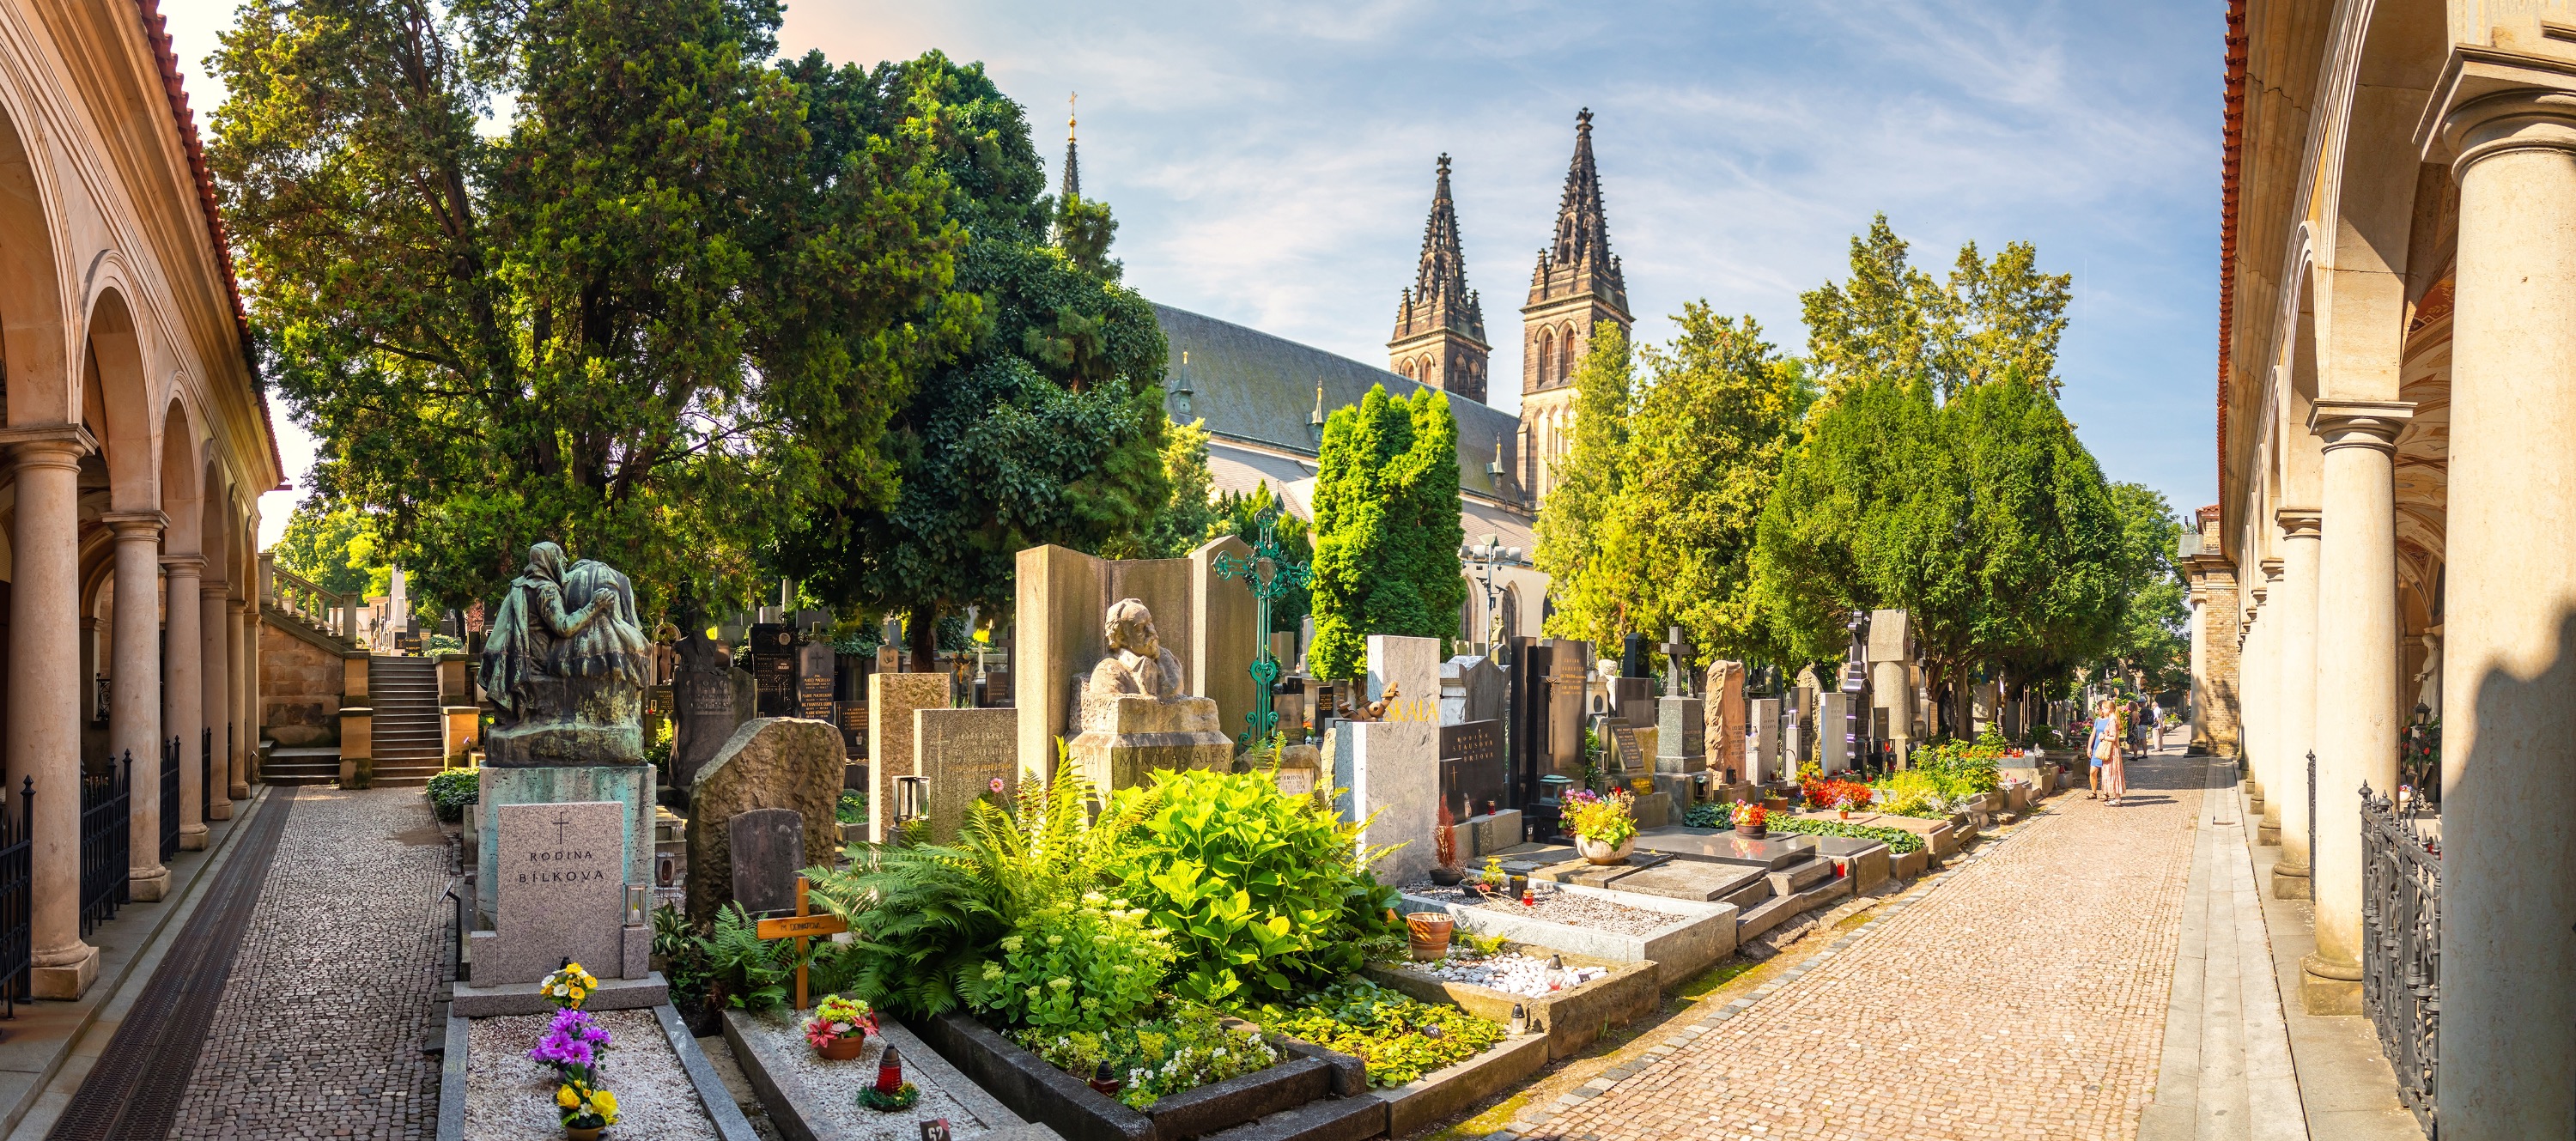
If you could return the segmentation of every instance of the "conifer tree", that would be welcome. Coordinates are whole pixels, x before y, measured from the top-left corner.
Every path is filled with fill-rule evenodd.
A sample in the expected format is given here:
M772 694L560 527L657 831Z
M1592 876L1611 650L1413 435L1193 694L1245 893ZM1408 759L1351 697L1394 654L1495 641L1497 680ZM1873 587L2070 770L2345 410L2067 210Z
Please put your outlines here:
M1318 678L1353 678L1363 673L1368 634L1391 634L1454 639L1467 589L1457 552L1464 533L1459 517L1455 421L1444 392L1426 387L1408 398L1394 397L1375 385L1359 404L1336 410L1324 425L1314 503L1315 533L1312 604L1317 633L1307 659Z

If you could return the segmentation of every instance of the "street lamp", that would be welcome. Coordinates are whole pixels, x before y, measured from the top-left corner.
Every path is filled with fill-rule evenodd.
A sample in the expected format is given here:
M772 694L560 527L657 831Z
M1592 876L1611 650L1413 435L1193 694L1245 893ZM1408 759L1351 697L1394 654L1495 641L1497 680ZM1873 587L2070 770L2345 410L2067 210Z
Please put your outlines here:
M1496 653L1498 661L1505 660L1506 632L1501 629L1500 592L1494 583L1493 572L1498 564L1519 562L1523 554L1520 548L1503 546L1496 534L1485 534L1477 545L1463 545L1459 550L1460 559L1476 566L1486 603L1489 652Z

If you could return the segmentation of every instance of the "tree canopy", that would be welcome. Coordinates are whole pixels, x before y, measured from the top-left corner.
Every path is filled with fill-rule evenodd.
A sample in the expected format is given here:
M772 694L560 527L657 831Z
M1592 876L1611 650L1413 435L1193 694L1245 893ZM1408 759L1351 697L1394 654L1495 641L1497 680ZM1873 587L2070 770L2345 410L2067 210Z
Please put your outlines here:
M2065 328L2072 277L2039 273L2035 246L2015 241L1990 260L1982 258L1973 242L1963 245L1946 280L1938 280L1908 263L1909 243L1897 237L1883 213L1876 216L1868 232L1851 239L1849 278L1800 295L1813 367L1828 395L1878 378L1922 379L1945 401L1967 387L1990 380L2010 380L2044 387L2052 397L2060 391L2055 365L2058 342Z
M379 541L368 517L353 506L330 504L316 497L306 499L293 510L273 551L278 565L328 591L361 598L388 593L392 566L379 557Z
M1334 410L1323 428L1313 506L1315 517L1311 604L1317 632L1308 652L1309 667L1318 678L1354 678L1364 672L1367 634L1397 634L1455 639L1467 590L1458 552L1463 540L1457 467L1457 428L1445 393L1435 388L1420 388L1410 398L1394 397L1378 384L1356 405Z
M389 558L412 571L422 593L454 603L489 595L514 574L531 542L550 539L618 563L658 610L672 585L711 596L746 596L765 553L828 487L835 498L891 499L898 479L878 440L924 364L966 340L982 303L953 287L966 232L944 210L958 199L934 147L965 132L935 110L883 131L855 132L811 81L823 70L770 68L780 11L774 0L463 0L443 7L386 0L247 0L212 61L229 90L208 152L279 393L320 444L316 488L379 515Z
M2125 677L2146 693L2164 692L2188 685L2189 654L2187 578L2175 562L2185 527L2162 494L2138 483L2119 482L2108 485L2112 508L2119 519L2126 562L2123 590L2126 605L2116 633L2095 665L2097 672Z

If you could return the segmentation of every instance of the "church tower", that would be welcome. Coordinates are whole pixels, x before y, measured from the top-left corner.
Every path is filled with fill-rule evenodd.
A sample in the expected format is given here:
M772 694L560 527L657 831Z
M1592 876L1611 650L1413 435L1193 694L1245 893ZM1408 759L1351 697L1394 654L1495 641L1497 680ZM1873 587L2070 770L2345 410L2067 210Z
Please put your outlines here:
M1426 228L1415 284L1403 291L1390 343L1390 371L1480 403L1486 402L1490 343L1486 340L1479 299L1467 286L1450 182L1450 157L1443 153L1438 160L1436 187Z
M1592 147L1590 110L1579 113L1575 146L1559 210L1553 244L1539 253L1524 314L1524 342L1521 416L1521 484L1534 511L1553 482L1549 466L1569 448L1572 436L1573 375L1596 329L1609 324L1623 333L1633 326L1619 259L1610 252L1602 193Z

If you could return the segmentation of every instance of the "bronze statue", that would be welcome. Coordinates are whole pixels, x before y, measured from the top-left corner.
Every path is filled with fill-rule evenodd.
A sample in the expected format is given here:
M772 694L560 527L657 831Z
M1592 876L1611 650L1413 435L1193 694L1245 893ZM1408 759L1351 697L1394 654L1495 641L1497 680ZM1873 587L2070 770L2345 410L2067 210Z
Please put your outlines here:
M650 678L652 646L641 627L630 580L605 564L583 559L566 568L564 551L552 542L533 545L525 571L510 584L483 649L479 682L498 713L487 739L487 763L502 766L639 764L642 760L640 697Z

